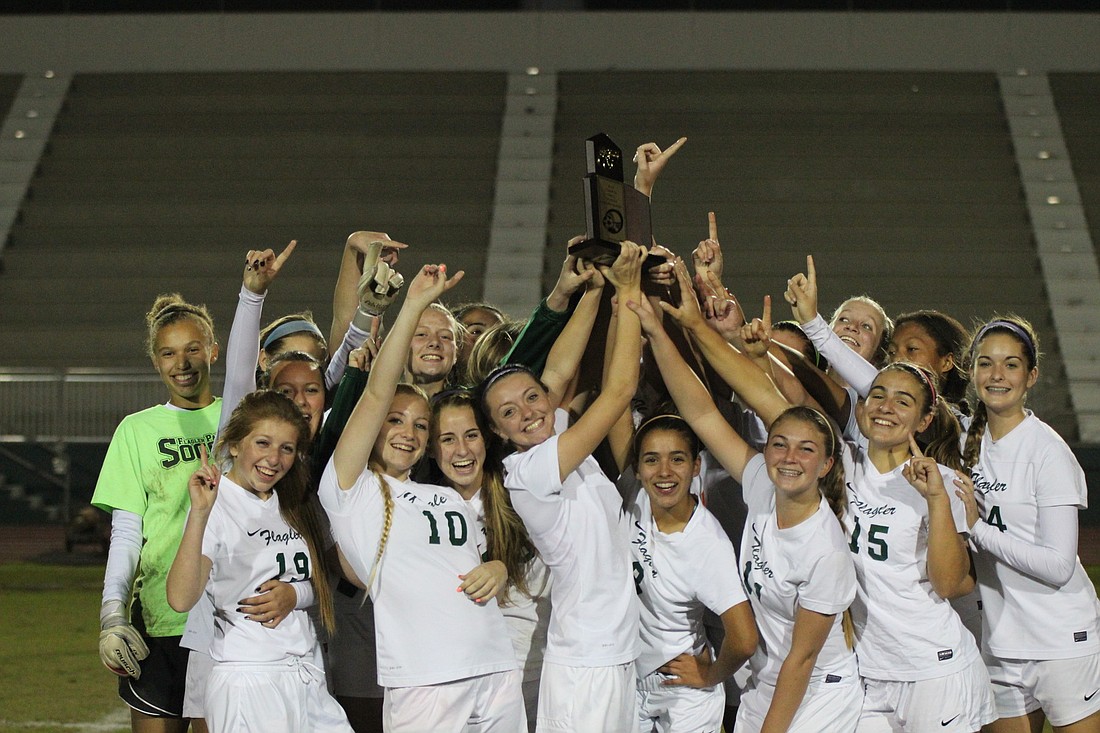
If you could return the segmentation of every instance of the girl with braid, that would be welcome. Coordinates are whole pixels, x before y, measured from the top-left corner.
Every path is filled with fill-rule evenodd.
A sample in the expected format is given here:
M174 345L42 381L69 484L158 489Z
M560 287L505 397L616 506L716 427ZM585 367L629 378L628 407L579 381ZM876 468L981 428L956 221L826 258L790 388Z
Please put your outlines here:
M481 548L477 546L476 516L454 488L411 482L408 474L424 454L428 441L430 410L424 392L411 385L398 385L418 323L430 304L461 280L461 271L449 279L444 265L425 265L408 288L406 300L372 366L365 389L350 417L320 482L319 498L330 519L348 577L368 590L374 604L379 682L385 689L383 720L386 731L461 731L476 721L480 731L518 733L526 730L519 672L505 622L495 598L487 598L471 571L481 565Z
M1038 342L1031 325L1019 317L994 318L979 329L973 341L971 375L978 402L964 445L964 462L968 473L955 482L966 505L984 614L983 651L995 694L998 720L986 729L994 733L1038 733L1047 719L1056 731L1100 731L1100 629L1096 593L1077 556L1078 525L1077 511L1087 506L1087 490L1083 470L1062 438L1024 406L1027 395L1038 379Z
M919 366L935 375L935 385L941 399L964 427L969 424L969 408L965 399L969 382L967 350L971 339L965 328L954 318L936 310L921 310L902 315L896 321L886 349L887 363L903 361ZM807 256L805 275L798 275L801 295L793 304L794 315L813 344L853 389L853 404L866 398L879 373L879 367L853 350L831 329L818 312L818 288L813 256ZM972 591L949 601L975 639L980 641L982 627L980 599L976 587ZM846 437L866 447L865 439L856 426L856 432L849 430ZM957 456L952 455L952 459L943 461L956 468Z
M865 400L857 405L856 418L866 449L851 441L843 452L849 506L844 518L858 577L858 593L852 608L864 700L857 731L864 733L899 731L906 733L974 733L995 718L989 680L975 641L947 600L968 594L973 588L967 544L966 510L959 498L947 490L958 464L959 424L938 392L933 372L901 360L884 367L872 381ZM785 298L797 313L816 312L816 290L811 271L789 279Z

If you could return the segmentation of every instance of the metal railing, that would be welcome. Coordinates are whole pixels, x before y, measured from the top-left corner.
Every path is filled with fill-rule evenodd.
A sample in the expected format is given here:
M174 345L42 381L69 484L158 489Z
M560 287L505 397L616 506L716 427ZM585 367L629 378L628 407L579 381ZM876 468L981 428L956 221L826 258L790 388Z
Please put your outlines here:
M149 369L73 368L69 369L21 368L0 368L0 441L20 441L44 443L109 441L118 424L125 415L166 400L165 387L156 373ZM214 379L215 393L220 392L222 378Z

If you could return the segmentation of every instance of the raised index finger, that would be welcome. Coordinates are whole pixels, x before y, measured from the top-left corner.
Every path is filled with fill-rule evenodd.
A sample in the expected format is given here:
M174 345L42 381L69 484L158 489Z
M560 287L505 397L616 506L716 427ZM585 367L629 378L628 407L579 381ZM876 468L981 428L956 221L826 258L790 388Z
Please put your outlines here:
M915 439L915 435L911 432L909 435L909 440L911 452L914 457L921 458L925 457Z
M687 139L686 137L681 137L663 152L666 159L671 157L673 155L686 143Z
M807 255L806 266L806 272L808 283L816 288L816 271L812 255Z
M711 211L708 214L708 238L715 241L718 241L718 232L715 212Z
M680 288L682 300L687 298L689 295L694 299L694 294L690 277L687 271L686 266L681 258L678 257L674 265L674 271L678 281Z
M765 329L770 332L772 326L771 311L772 308L770 295L765 295L762 316L762 321Z
M275 269L280 269L283 264L289 257L297 246L297 240L291 240L286 247L276 258L274 264Z

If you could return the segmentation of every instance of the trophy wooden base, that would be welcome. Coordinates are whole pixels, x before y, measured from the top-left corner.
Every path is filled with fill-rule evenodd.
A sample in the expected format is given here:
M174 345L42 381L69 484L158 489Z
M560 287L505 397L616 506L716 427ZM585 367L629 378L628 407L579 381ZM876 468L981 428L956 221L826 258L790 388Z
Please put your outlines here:
M578 258L592 262L598 265L611 266L621 250L618 242L609 242L598 239L587 239L568 247L568 253ZM666 258L657 255L649 254L642 268L647 270L652 267L666 263Z

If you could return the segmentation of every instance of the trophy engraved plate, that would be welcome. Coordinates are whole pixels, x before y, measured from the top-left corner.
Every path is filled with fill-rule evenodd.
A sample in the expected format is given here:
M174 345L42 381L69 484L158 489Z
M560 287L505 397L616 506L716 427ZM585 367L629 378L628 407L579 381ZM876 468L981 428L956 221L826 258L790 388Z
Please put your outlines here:
M647 247L652 246L652 229L649 198L624 181L622 151L607 135L600 133L586 140L586 153L587 171L584 180L586 220L586 239L568 248L570 254L599 264L610 265L618 255L621 242L628 240ZM663 258L652 256L647 258L646 267L663 263Z
M626 239L626 211L623 185L621 181L614 181L598 176L594 176L592 182L595 186L597 206L598 230L597 238L607 242L620 242Z

